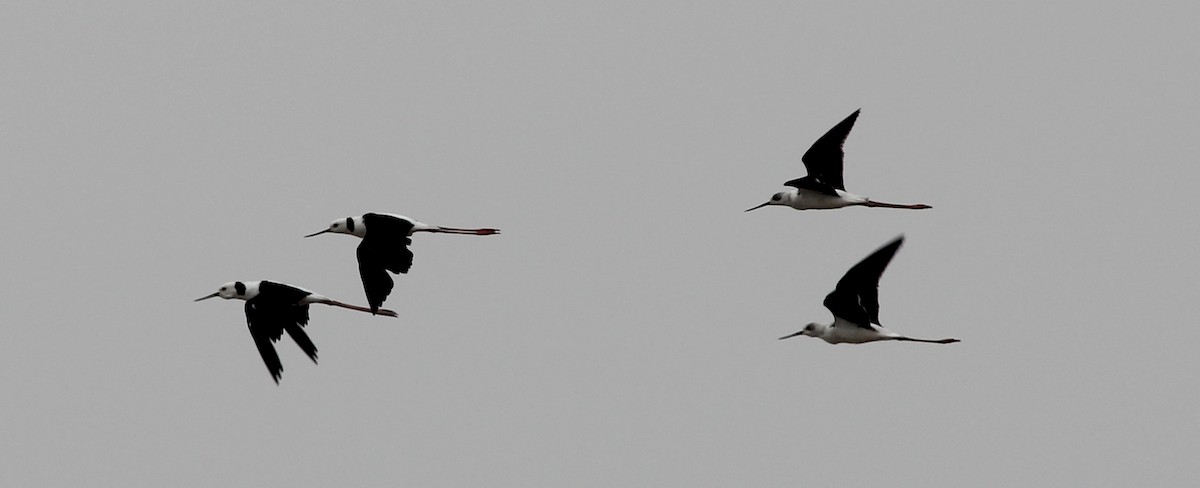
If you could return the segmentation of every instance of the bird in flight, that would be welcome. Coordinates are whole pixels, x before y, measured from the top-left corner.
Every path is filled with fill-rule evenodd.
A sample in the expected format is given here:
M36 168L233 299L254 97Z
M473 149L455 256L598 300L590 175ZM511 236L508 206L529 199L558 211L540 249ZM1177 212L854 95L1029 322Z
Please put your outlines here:
M394 287L394 283L388 272L395 274L407 273L413 264L413 253L407 247L412 243L410 236L416 232L423 232L478 235L489 235L498 234L500 230L491 228L467 229L429 225L401 215L378 213L369 213L356 217L350 217L332 222L327 229L304 236L311 237L326 233L336 233L353 235L363 239L356 250L361 278L370 309L374 313L381 306Z
M834 321L831 325L809 323L801 331L779 338L784 339L799 336L807 336L820 338L831 344L848 343L861 343L890 340L946 344L960 341L952 338L935 340L906 337L881 327L879 319L878 284L883 272L903 242L903 236L899 236L851 268L837 284L835 290L827 295L822 304L833 313Z
M856 111L832 128L814 143L801 158L808 172L807 176L783 183L790 189L775 194L765 203L746 210L746 212L771 205L786 205L798 210L815 209L833 209L851 206L860 206L911 209L927 209L932 207L924 204L897 204L881 202L847 192L843 181L844 143L861 110Z
M309 304L317 303L393 317L398 316L391 310L373 310L336 301L301 288L269 281L237 281L224 284L215 292L195 300L200 301L215 297L246 300L245 313L250 333L264 362L274 381L278 384L283 368L273 343L279 340L286 331L312 361L317 363L317 348L302 328L309 322Z

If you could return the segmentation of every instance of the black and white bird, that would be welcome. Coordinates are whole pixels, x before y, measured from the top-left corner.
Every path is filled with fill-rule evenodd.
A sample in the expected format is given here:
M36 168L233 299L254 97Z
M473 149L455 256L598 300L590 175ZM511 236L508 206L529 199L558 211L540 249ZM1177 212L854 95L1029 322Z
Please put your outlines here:
M798 210L815 209L833 209L851 206L858 206L915 209L927 209L932 207L924 204L896 204L880 202L847 192L843 181L844 143L861 110L856 111L831 129L814 143L801 158L809 174L805 177L789 181L783 184L792 188L775 194L765 203L746 210L746 212L771 205L786 205Z
M388 310L373 310L336 301L301 288L269 281L237 281L224 284L215 293L196 299L197 302L215 297L246 300L245 313L251 335L264 362L274 381L278 384L283 370L282 365L273 345L286 331L303 351L316 363L318 350L303 329L309 320L309 304L317 303L393 317L397 316L395 312Z
M326 233L336 233L353 235L363 239L356 250L360 274L370 309L374 312L381 306L395 285L388 272L396 274L407 273L413 264L413 253L406 247L412 243L410 236L417 232L448 233L452 234L489 235L498 234L500 230L491 228L467 229L429 225L401 215L378 213L369 213L356 217L350 217L332 222L327 229L304 236L311 237Z
M878 282L888 264L903 242L903 236L899 236L851 268L838 282L834 291L828 294L822 304L834 314L834 322L829 325L809 322L801 331L779 338L784 339L797 336L807 336L820 338L831 344L848 343L856 344L877 341L894 340L946 344L960 341L952 338L936 340L910 338L888 330L879 324Z

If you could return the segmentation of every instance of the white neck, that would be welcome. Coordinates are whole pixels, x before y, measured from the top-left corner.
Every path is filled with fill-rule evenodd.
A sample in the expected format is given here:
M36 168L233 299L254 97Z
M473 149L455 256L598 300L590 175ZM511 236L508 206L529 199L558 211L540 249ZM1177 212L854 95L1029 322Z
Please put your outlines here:
M366 224L362 215L352 218L354 224L353 229L348 233L360 238L364 238L366 234Z
M249 300L255 298L259 294L259 290L261 281L246 281L241 283L245 284L246 289L244 294L240 296L234 297L243 300Z

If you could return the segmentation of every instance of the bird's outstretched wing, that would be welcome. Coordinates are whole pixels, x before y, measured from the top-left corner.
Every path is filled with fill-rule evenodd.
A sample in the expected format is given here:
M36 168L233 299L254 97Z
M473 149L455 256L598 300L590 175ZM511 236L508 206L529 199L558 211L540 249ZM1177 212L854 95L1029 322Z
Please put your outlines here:
M246 302L245 310L249 331L264 362L274 381L278 384L282 371L282 365L273 344L282 335L282 328L266 317L270 313L262 308L260 304L253 299Z
M394 285L393 280L388 273L383 254L387 250L381 250L370 244L365 238L362 243L358 246L357 253L360 274L368 304L373 313L380 308L392 290Z
M848 270L838 283L834 291L828 294L823 303L834 315L864 328L870 328L870 323L879 324L878 284L880 277L903 242L903 236L899 236Z
M413 226L412 222L388 215L368 213L363 217L367 232L357 249L357 255L360 273L369 305L373 312L378 310L392 290L395 283L387 273L407 273L413 264L413 255L408 246L412 241L408 236Z
M278 384L283 368L273 343L279 340L285 329L300 330L300 336L293 335L299 345L315 361L316 348L300 328L309 322L308 304L297 304L298 298L292 299L290 289L300 293L300 297L306 296L308 292L267 282L261 282L260 287L260 295L246 302L245 312L250 333L263 360L274 381ZM272 285L286 287L289 293L283 296L267 291Z
M808 172L808 176L812 177L839 190L845 190L843 178L843 164L844 156L843 145L861 110L860 108L832 128L815 142L801 158ZM796 186L789 182L786 186Z

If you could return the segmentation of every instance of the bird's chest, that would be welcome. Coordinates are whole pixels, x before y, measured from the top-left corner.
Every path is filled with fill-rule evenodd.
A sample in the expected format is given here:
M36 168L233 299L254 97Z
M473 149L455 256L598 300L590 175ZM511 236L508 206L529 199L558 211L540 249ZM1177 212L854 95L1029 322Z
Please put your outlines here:
M833 327L827 330L822 338L832 344L847 343L854 344L858 344L880 340L884 338L878 331L865 329L855 326L849 326L847 327Z
M852 205L856 203L853 199L842 195L835 196L811 190L803 189L798 191L795 197L791 203L794 208L801 209L833 209L840 208Z

